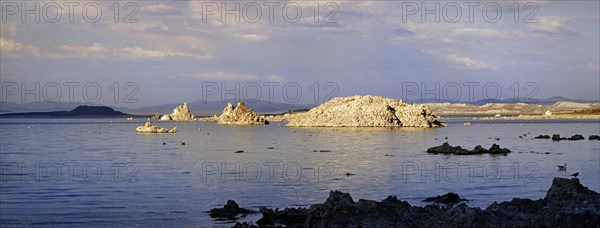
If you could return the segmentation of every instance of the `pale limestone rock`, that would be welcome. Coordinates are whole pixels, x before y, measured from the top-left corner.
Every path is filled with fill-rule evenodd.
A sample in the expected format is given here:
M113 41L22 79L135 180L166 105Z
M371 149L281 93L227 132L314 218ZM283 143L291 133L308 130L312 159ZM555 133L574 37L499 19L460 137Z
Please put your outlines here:
M136 129L137 132L142 133L176 133L176 127L174 127L171 129L161 128L157 126L151 124L150 122L146 122L144 126L138 126Z
M544 114L544 116L552 116L552 112L549 110L547 110Z
M237 107L235 107L230 103L224 108L223 113L219 116L218 121L219 124L236 125L260 125L269 123L263 116L259 116L252 110L245 106L244 102L238 102Z
M167 115L170 117L170 120L179 121L192 121L196 120L195 116L190 112L186 101L184 104L177 107L173 110L173 113Z
M167 115L163 115L160 119L162 121L168 121L172 120L169 114L165 114Z
M298 113L288 117L288 124L285 126L300 127L440 127L444 125L437 120L437 116L431 112L428 108L422 105L409 105L404 103L400 100L396 100L377 96L352 96L335 98L304 113Z

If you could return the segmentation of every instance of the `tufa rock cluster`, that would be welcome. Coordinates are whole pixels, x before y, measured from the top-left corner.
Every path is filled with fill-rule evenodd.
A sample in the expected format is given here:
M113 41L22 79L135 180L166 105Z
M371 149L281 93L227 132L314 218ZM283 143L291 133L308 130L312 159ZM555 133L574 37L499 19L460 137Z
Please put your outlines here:
M185 121L192 121L196 120L195 116L190 112L186 101L184 104L176 107L171 114L164 115L159 119L162 120Z
M245 105L244 102L238 102L237 107L235 107L230 103L225 107L222 114L218 118L218 124L233 125L262 125L270 123L262 116L259 116L252 110Z
M290 115L286 126L299 127L441 127L445 126L436 119L439 118L426 107L422 105L410 105L398 100L376 96L352 96L335 98L312 109L307 112Z

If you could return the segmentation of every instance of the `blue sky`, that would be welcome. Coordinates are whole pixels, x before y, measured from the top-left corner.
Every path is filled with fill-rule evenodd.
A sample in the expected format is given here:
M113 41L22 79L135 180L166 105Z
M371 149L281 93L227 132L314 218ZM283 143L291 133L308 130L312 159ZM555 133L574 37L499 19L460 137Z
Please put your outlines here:
M102 16L97 22L88 22L82 16L84 2L74 8L74 22L70 23L65 2L39 1L41 10L46 6L47 16L42 15L39 23L34 21L34 15L27 15L24 23L18 10L14 16L4 1L0 33L2 100L17 102L22 100L19 94L7 93L6 82L33 87L37 81L43 86L75 82L81 83L74 91L75 100L82 101L82 86L94 82L102 88L102 97L96 102L119 106L139 106L206 99L213 100L222 98L222 90L209 96L201 88L208 83L223 83L231 89L239 82L238 97L257 97L255 85L260 85L261 99L268 100L269 89L263 83L277 83L271 97L276 101L285 101L284 91L294 96L295 91L283 90L284 85L299 86L303 93L296 102L314 103L317 82L320 102L332 94L339 96L362 94L378 95L400 99L419 99L422 93L407 93L405 85L419 85L418 90L439 88L435 96L457 98L456 84L461 88L459 100L469 100L467 83L479 83L472 91L474 100L488 97L513 98L516 91L522 97L546 98L552 96L600 100L600 6L598 1L532 1L534 6L524 9L525 1L519 2L519 17L515 23L514 1L490 2L502 9L502 15L497 22L485 21L495 17L494 7L489 8L484 18L482 7L491 1L478 2L471 22L465 2L457 2L463 13L455 23L456 9L447 2L426 1L429 9L440 3L439 22L434 21L434 15L428 15L424 23L421 18L422 2L382 1L365 2L353 1L334 1L326 8L327 1L295 1L281 2L273 10L273 23L269 19L264 2L240 1L240 8L246 7L248 15L241 15L239 24L232 15L226 15L226 23L220 20L221 1L134 1L134 6L124 9L124 2L120 2L119 23L115 23L111 6L115 2L97 2L102 10ZM124 104L123 100L134 88L122 86L133 81L138 89L135 93L136 104ZM61 6L62 17L54 24L44 20L57 15L54 3ZM137 6L138 10L132 17L138 23L122 23L123 19ZM256 13L254 6L260 6L263 14L256 22L249 21ZM296 8L302 8L302 16L294 23L285 20L294 18ZM335 23L324 23L325 17L333 11ZM114 100L114 83L119 83L119 98ZM414 4L419 12L408 14L408 4ZM63 87L60 101L67 101L67 87ZM319 16L315 23L314 4L319 6ZM210 14L209 5L219 7L214 15ZM236 2L226 1L226 6L233 10ZM494 84L492 93L482 88ZM283 15L282 8L289 5L288 14ZM531 24L523 21L531 14ZM28 7L33 8L35 2L27 1ZM496 87L500 87L501 95L496 95Z

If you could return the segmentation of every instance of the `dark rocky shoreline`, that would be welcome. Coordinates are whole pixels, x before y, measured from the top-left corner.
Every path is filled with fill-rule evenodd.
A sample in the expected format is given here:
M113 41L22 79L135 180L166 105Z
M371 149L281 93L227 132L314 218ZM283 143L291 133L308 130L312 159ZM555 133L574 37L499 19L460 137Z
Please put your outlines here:
M349 194L337 191L331 191L325 203L312 205L308 208L286 208L282 210L261 208L262 218L256 221L256 225L247 223L236 223L233 227L402 227L600 227L600 194L580 184L579 179L554 178L552 185L543 199L536 200L515 198L509 202L493 203L485 209L470 207L463 203L455 204L461 201L452 200L449 204L431 204L423 207L411 206L408 202L399 200L394 196L390 196L380 202L361 199L355 202ZM227 218L232 218L232 214L237 215L239 211L250 212L238 207L223 207L235 209L231 213L225 212ZM460 197L453 194L451 198ZM227 204L233 205L234 201Z

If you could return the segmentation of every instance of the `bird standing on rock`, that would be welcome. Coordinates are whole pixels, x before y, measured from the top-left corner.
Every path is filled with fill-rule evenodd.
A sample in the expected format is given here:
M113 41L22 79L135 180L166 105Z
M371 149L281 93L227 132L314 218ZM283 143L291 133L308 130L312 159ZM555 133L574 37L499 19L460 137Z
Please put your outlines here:
M567 166L565 165L567 164L563 164L563 166L559 165L557 165L557 166L560 172L561 171L566 171Z

